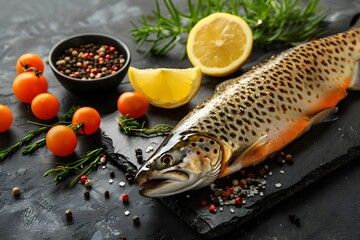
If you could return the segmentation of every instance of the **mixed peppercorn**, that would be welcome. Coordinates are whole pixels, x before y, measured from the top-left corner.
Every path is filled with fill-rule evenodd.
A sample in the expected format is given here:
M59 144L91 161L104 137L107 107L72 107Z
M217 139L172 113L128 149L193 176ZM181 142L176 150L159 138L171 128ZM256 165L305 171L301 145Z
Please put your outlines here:
M125 56L119 52L117 48L113 46L109 45L102 45L91 43L87 44L84 44L77 47L66 49L63 54L60 55L56 62L56 67L59 72L70 77L76 78L84 80L92 79L96 79L110 75L120 70L126 61Z

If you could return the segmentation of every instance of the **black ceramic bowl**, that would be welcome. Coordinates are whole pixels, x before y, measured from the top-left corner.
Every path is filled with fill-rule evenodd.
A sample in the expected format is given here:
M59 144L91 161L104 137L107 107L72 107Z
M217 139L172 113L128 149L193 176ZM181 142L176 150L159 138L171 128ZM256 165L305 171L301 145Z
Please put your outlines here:
M122 41L114 37L108 35L95 33L86 33L72 36L65 39L56 44L51 50L49 56L49 63L52 70L55 76L64 88L73 93L78 94L91 94L95 92L102 91L107 90L105 91L116 89L119 84L120 84L127 73L130 63L131 58L129 49ZM124 55L125 59L125 63L119 70L112 74L96 79L91 79L83 80L78 78L70 77L66 75L61 73L56 67L56 63L59 57L64 53L66 49L78 47L82 44L86 44L88 43L101 44L114 46L120 53Z

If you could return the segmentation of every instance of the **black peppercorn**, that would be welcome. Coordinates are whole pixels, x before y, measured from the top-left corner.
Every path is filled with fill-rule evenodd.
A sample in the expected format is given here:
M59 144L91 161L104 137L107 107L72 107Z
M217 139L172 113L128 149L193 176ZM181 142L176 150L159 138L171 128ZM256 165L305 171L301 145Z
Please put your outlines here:
M300 218L295 215L294 213L290 213L289 215L289 219L291 222L297 224L295 225L300 225Z
M133 177L128 177L127 180L131 185L134 181Z
M135 149L135 154L138 155L142 155L142 150L140 148L136 148L138 149Z
M86 191L85 189L84 194L85 199L89 199L90 197L90 193L87 189Z
M132 219L133 219L134 224L140 224L140 220L139 216L135 215L135 217L134 215Z
M115 174L112 170L110 173L110 178L115 178Z
M109 191L105 191L104 196L106 197L104 198L109 198L110 196Z
M72 212L72 211L68 209L68 210L65 211L65 215L68 221L71 221L73 217Z
M139 164L142 164L143 162L143 156L141 155L136 155L137 160Z

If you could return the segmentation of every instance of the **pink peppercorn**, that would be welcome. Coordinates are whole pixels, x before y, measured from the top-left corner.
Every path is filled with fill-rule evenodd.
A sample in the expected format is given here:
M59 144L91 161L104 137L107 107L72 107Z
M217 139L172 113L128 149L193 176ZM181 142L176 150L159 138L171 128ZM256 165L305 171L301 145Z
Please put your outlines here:
M129 200L129 195L125 193L121 195L123 196L121 198L123 202L128 202Z
M235 197L235 205L239 206L242 205L242 201L241 197L237 197L236 199Z
M87 181L87 176L86 175L82 175L80 178L80 181L83 183L85 183L86 179Z
M216 208L214 204L211 204L209 207L209 211L211 212L215 212L216 210Z
M201 204L203 206L207 206L207 202L206 201L202 201Z

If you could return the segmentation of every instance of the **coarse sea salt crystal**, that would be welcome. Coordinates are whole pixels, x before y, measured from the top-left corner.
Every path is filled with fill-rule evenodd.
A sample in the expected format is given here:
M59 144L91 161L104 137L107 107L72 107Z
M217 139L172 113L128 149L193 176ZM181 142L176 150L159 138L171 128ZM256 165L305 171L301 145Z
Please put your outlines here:
M222 212L223 211L223 207L221 207L218 209Z
M235 210L232 208L230 208L230 212L233 213L235 213Z
M284 170L280 170L280 173L283 174L286 172Z
M264 194L263 192L259 192L259 194L261 197L265 195Z
M153 151L153 147L149 146L150 147L146 148L145 152L148 153L152 151Z
M283 185L280 183L276 183L275 186L277 188L279 188Z
M125 182L121 181L120 183L119 181L119 186L124 187L125 186Z
M111 185L113 183L113 179L110 179L109 182Z
M130 213L129 211L125 211L124 213L127 217Z

